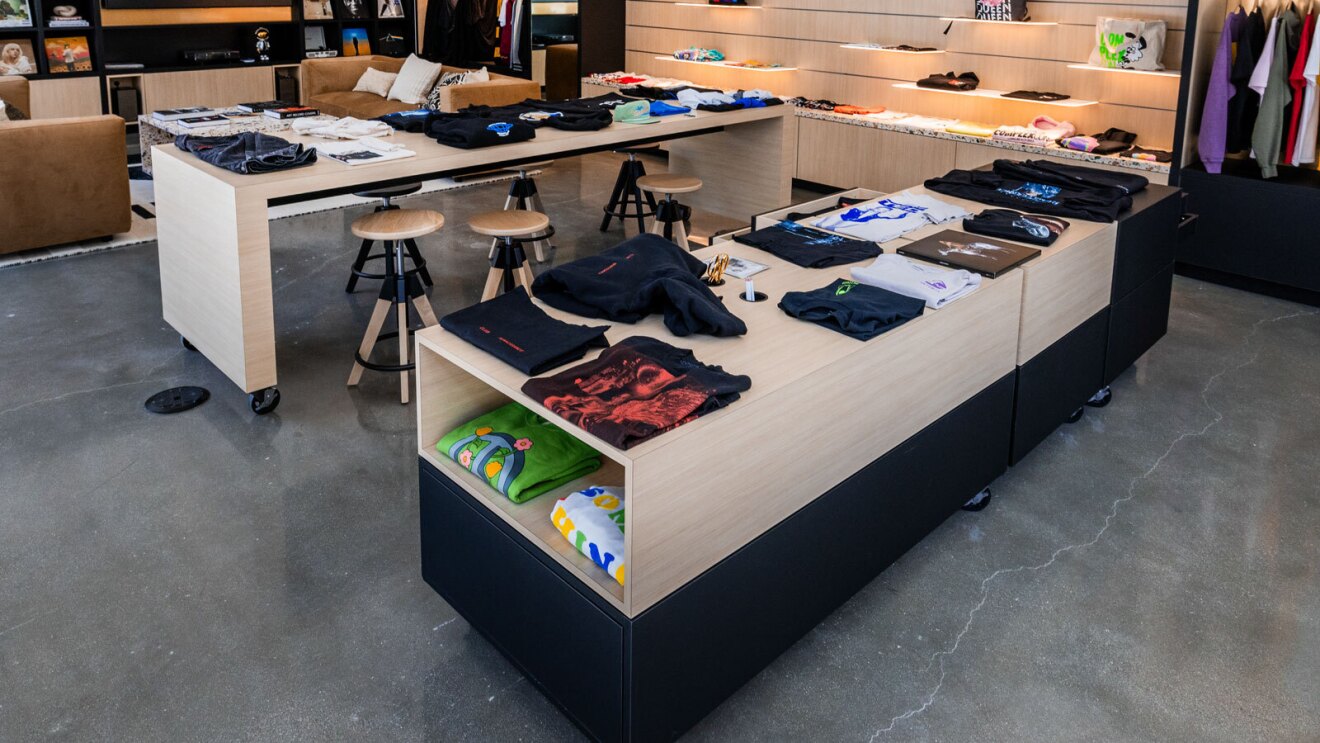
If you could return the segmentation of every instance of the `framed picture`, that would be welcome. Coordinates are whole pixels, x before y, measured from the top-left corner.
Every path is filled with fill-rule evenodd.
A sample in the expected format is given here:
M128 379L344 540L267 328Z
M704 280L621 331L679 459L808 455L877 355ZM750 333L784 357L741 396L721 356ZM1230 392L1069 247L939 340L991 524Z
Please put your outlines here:
M0 27L8 27L29 28L33 26L32 14L30 0L0 0Z
M404 18L405 14L402 0L378 0L377 15L378 18Z
M340 17L342 19L350 19L357 20L369 18L367 0L338 0Z
M333 7L331 0L303 0L303 16L305 20L331 20L335 18Z
M92 66L90 49L87 38L83 36L48 38L45 41L45 53L47 61L48 72L52 74L62 74L76 72L92 71Z
M29 75L38 73L37 64L31 41L27 39L0 39L0 76L11 75Z
M369 38L364 28L346 28L342 30L343 48L343 56L351 56L368 55L372 54Z

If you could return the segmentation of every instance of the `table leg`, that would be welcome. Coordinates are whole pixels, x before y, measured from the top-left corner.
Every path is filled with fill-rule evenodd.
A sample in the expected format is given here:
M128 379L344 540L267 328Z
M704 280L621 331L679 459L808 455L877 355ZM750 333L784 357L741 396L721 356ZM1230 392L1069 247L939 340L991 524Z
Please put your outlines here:
M265 200L237 192L231 187L170 155L155 160L155 188L163 318L248 394L258 392L277 384L268 216Z

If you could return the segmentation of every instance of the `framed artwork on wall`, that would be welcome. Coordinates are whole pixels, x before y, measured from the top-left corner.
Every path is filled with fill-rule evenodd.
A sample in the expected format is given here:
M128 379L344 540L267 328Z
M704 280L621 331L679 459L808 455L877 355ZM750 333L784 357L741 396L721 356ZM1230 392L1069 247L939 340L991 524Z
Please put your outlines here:
M342 19L352 19L357 20L369 18L368 12L367 0L338 0L339 8L339 17Z
M31 41L27 39L0 39L0 76L7 75L29 75L38 73L36 60Z
M405 17L404 7L401 0L378 0L378 5L377 14L378 18L401 18Z
M29 28L33 26L31 5L29 0L0 0L0 27Z
M331 20L335 18L333 6L331 0L303 0L303 16L305 20Z
M342 33L343 47L343 56L350 56L369 55L372 53L369 38L364 28L345 28Z
M65 74L75 72L92 71L91 53L87 38L83 36L66 37L49 38L45 39L45 52L48 72L52 74Z

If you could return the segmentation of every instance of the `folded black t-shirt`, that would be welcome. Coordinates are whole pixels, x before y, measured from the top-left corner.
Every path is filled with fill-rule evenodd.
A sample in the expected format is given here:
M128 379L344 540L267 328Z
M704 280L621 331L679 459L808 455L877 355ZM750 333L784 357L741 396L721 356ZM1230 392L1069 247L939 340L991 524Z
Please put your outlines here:
M505 121L481 117L473 117L462 114L444 114L432 113L426 122L425 134L443 144L457 148L471 149L526 141L535 138L535 129L528 124L518 121Z
M743 235L735 236L735 241L755 247L802 267L822 268L853 263L877 257L883 253L882 247L873 242L858 240L814 230L796 223L787 221Z
M1048 160L1035 160L1017 161L1003 159L994 161L993 171L1004 177L1071 188L1093 188L1098 189L1115 188L1129 195L1143 191L1149 183L1149 179L1139 175L1066 164Z
M524 290L518 289L445 316L439 322L443 328L507 363L527 375L537 375L581 358L591 348L603 348L609 345L604 335L609 326L591 327L566 323L553 318L531 302Z
M987 209L977 215L963 219L963 227L968 232L993 237L997 237L1042 246L1050 246L1070 226L1068 222L1060 218L1025 214L1010 209Z
M641 234L597 255L579 259L540 274L533 283L533 293L540 300L553 307L582 316L633 324L652 313L663 313L666 327L677 336L704 334L723 337L742 335L748 331L744 322L731 313L700 279L707 267L705 263L658 235Z
M423 108L391 113L376 118L394 129L414 133L421 133L425 131L427 120L433 112Z
M924 185L930 191L991 205L1007 207L1037 213L1102 222L1113 222L1122 211L1131 207L1131 198L1119 188L1068 187L1037 181L1032 181L1006 177L996 172L982 171L953 170L941 177L927 180Z
M551 102L529 99L519 103L496 107L473 105L462 110L461 114L504 121L518 121L536 128L545 126L568 131L597 131L612 124L612 115L610 109L566 106Z
M720 367L701 363L690 350L675 347L653 338L634 335L603 352L597 359L570 368L553 376L528 380L522 387L523 392L553 412L616 447L626 449L736 401L752 385L749 376L729 374Z
M925 307L925 300L905 296L881 288L842 279L838 279L826 287L807 292L787 292L778 306L790 316L820 325L857 339L866 341L922 315Z

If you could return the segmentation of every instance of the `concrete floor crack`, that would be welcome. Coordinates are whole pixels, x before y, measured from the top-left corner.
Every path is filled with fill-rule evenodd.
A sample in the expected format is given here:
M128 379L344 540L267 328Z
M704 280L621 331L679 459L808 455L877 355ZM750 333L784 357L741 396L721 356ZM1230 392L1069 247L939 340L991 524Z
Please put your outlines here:
M1144 471L1132 479L1125 494L1113 501L1101 527L1091 539L1057 548L1046 561L1033 565L1025 565L997 570L981 581L979 599L968 612L966 620L949 647L932 654L923 673L930 673L937 665L939 673L934 686L919 705L891 718L887 726L876 729L867 742L871 743L893 731L898 724L922 714L934 705L947 677L946 661L957 652L963 640L972 628L977 615L989 600L991 584L1001 578L1024 572L1038 572L1048 569L1066 554L1096 545L1108 530L1117 516L1121 505L1136 498L1138 487L1153 475L1183 441L1204 436L1225 419L1223 413L1211 403L1208 396L1211 389L1222 377L1254 364L1260 356L1258 351L1235 365L1224 367L1209 378L1200 393L1201 402L1214 418L1198 430L1186 431L1175 437L1163 453ZM1263 326L1295 318L1320 315L1320 310L1294 312L1257 321L1242 341L1242 348L1249 349L1253 340Z

